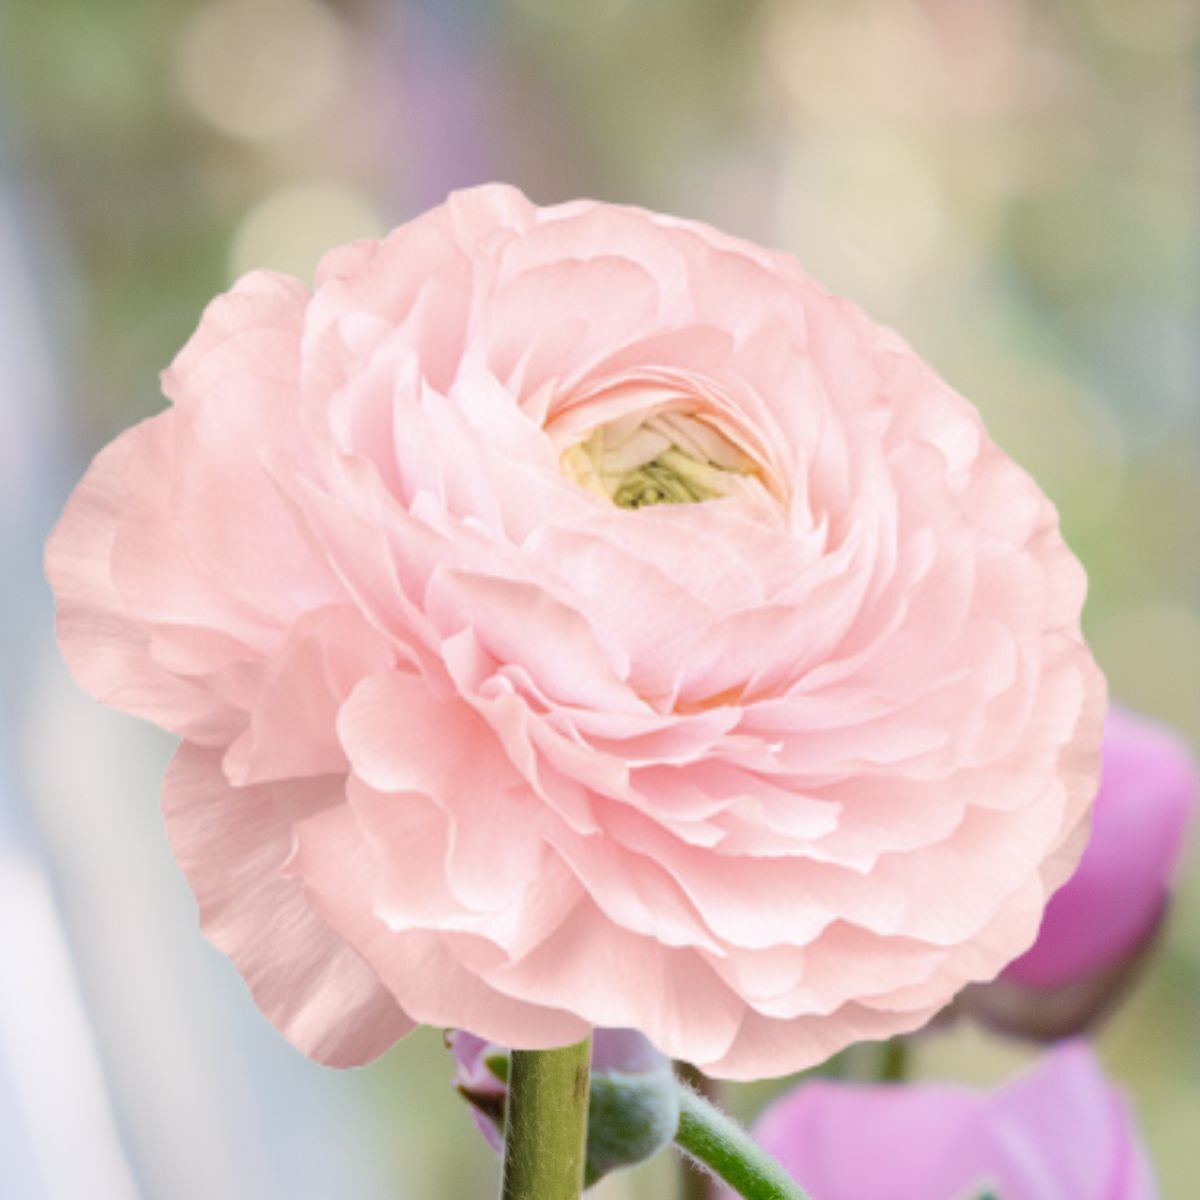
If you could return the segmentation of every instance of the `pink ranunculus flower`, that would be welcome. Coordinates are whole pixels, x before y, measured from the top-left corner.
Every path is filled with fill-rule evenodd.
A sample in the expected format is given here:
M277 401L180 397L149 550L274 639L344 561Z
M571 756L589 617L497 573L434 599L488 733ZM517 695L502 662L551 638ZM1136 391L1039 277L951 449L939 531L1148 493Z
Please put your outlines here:
M847 1043L917 1028L968 981L989 977L1032 942L1045 899L1069 874L1086 839L1105 689L1078 629L1085 576L1061 540L1053 506L987 437L977 413L893 334L811 281L793 260L687 221L586 201L539 209L514 190L493 185L459 194L385 238L332 251L311 290L290 277L254 272L214 302L163 380L173 405L102 450L70 502L47 550L63 650L77 678L99 698L161 723L184 739L165 784L168 831L211 940L237 962L262 1009L299 1048L330 1064L363 1063L419 1022L467 1028L495 1043L531 1049L574 1041L594 1025L639 1028L664 1052L730 1078L785 1073L821 1060Z
M1102 770L1090 841L1073 878L1049 901L1036 943L992 982L970 986L961 997L962 1008L991 1027L1039 1039L1054 1039L1080 1032L1108 1011L1138 977L1167 912L1173 875L1183 850L1198 792L1197 764L1184 740L1167 726L1116 707L1108 715L1102 747Z
M818 1080L800 1085L770 1105L755 1125L755 1138L784 1165L800 1185L820 1200L1109 1200L1153 1200L1157 1194L1147 1158L1122 1096L1109 1083L1084 1042L1063 1042L1031 1071L990 1094L951 1084L867 1085Z

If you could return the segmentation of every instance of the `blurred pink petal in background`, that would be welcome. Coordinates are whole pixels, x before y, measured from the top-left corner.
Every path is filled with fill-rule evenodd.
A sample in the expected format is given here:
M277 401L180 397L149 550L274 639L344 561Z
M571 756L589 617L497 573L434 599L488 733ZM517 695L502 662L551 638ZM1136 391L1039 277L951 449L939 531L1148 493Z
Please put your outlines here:
M1036 1038L1056 1038L1080 1031L1117 1001L1137 977L1168 910L1172 883L1184 846L1198 791L1197 763L1179 734L1152 719L1115 707L1107 718L1103 743L1101 788L1094 808L1091 838L1076 873L1048 904L1036 944L991 983L971 987L962 995L962 1008L990 1026Z
M981 1200L985 1195L1005 1200L1152 1200L1157 1195L1141 1143L1122 1096L1108 1083L1088 1046L1072 1042L1051 1050L1035 1069L990 1094L948 1084L862 1085L820 1080L802 1085L769 1106L754 1128L758 1139L817 1200Z

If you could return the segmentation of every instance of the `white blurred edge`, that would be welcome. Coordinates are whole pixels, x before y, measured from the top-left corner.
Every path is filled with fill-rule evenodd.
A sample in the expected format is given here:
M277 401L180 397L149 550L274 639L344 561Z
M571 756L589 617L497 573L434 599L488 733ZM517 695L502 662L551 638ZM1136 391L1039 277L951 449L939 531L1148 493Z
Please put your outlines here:
M27 857L0 848L0 960L4 965L4 978L0 985L0 1048L28 1137L31 1162L47 1200L78 1200L86 1195L101 1200L137 1200L139 1193L121 1144L56 907L45 874Z

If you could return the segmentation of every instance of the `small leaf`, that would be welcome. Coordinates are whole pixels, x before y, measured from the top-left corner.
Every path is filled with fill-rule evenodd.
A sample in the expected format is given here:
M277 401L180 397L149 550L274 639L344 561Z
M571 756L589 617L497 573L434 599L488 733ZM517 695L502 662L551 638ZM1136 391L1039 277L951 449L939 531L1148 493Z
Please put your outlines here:
M501 1053L487 1053L482 1060L487 1070L498 1080L507 1085L509 1077L510 1058L507 1052Z

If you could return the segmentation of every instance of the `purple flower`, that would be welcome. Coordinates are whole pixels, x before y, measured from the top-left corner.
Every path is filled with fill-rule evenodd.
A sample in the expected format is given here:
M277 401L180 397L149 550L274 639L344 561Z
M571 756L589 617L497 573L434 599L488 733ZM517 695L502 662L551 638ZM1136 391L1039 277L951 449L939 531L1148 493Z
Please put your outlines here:
M1048 1053L1036 1069L990 1094L952 1085L861 1085L819 1080L801 1085L771 1105L758 1120L754 1133L766 1150L776 1156L810 1194L823 1200L979 1200L988 1195L1004 1200L1153 1200L1156 1191L1147 1161L1121 1095L1107 1082L1089 1048L1082 1042L1065 1042Z
M503 1129L508 1051L464 1030L449 1030L444 1037L454 1058L456 1066L453 1084L469 1103L474 1121L489 1144L499 1153L503 1147Z
M1036 943L991 983L971 986L960 999L962 1009L992 1027L1047 1041L1080 1032L1111 1006L1135 979L1168 909L1172 874L1182 851L1197 792L1197 767L1186 745L1170 728L1117 708L1109 713L1104 736L1101 785L1094 809L1092 835L1076 873L1049 901Z

